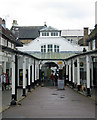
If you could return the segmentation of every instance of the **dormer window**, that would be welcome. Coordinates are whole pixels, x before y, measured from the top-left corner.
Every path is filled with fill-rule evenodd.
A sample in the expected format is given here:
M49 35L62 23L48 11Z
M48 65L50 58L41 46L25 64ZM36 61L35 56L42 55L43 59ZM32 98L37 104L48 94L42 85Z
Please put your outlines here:
M49 32L44 32L43 31L42 36L49 36Z
M45 37L58 37L62 34L60 34L61 31L54 28L50 26L48 27L44 27L44 28L40 30L40 36Z
M58 32L51 32L51 36L58 36Z

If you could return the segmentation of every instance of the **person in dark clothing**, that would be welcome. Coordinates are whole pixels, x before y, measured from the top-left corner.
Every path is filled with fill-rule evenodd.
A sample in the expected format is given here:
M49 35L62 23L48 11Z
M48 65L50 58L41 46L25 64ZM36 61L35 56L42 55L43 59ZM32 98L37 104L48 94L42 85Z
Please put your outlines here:
M53 86L54 84L55 76L52 74L51 73L50 78L52 80Z
M58 76L56 72L55 74L55 86L57 86L58 78Z

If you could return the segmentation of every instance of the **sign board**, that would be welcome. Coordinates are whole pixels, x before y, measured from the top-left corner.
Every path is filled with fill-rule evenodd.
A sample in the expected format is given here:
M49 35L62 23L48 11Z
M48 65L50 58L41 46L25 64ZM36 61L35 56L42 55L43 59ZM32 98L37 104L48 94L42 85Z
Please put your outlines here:
M59 69L63 69L63 63L64 62L60 61L57 63L59 67Z
M64 89L64 80L58 80L58 89Z
M62 64L62 61L59 61L59 64Z

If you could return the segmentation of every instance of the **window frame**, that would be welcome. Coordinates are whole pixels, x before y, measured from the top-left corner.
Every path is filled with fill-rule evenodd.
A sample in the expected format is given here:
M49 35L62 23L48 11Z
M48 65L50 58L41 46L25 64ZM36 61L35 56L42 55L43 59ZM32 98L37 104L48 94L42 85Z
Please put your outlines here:
M41 53L46 53L46 45L42 45L41 48Z

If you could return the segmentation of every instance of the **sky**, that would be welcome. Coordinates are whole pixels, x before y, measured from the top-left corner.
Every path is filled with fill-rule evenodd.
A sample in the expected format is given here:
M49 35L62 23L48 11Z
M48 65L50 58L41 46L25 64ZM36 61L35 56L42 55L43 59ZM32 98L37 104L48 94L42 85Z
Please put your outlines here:
M44 24L44 22L46 22L47 26L51 26L58 29L62 30L63 29L82 29L85 27L89 27L90 29L94 28L95 24L95 3L97 0L0 0L0 17L5 19L6 21L6 27L10 29L12 25L13 20L17 20L19 26L43 26Z

